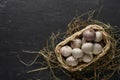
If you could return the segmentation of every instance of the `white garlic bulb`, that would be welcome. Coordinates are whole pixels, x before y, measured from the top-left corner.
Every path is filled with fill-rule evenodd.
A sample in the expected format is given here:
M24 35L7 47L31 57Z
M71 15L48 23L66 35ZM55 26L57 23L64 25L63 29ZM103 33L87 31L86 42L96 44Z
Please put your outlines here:
M72 52L72 48L68 46L64 46L60 49L60 54L61 52L62 56L66 57L70 56Z
M70 66L76 66L78 63L77 59L76 61L75 58L72 56L68 56L70 57L66 58L66 64L68 64Z
M82 61L87 63L91 61L92 61L93 57L93 55L91 54L85 54L84 56L83 54Z
M93 48L93 54L97 55L97 54L101 53L102 49L102 46L98 43L94 43Z
M70 43L72 44L70 44L72 48L80 48L81 46L81 42L82 44L81 39L75 39Z
M89 42L85 43L81 46L82 51L87 54L92 54L93 47L93 43Z
M94 32L96 33L95 42L100 42L101 41L103 36L101 32L99 31Z
M83 55L83 54L82 50L78 48L74 48L72 51L73 58L74 56L76 59L82 57Z
M90 41L94 41L95 37L95 31L91 28L88 29L83 32L83 37L86 39L84 40Z

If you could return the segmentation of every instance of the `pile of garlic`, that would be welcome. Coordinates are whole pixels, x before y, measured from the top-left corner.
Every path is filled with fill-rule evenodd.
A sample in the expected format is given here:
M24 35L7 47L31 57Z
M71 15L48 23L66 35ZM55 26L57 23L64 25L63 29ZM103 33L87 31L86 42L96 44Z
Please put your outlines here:
M62 47L61 46L60 52L64 59L65 59L67 65L68 64L70 66L76 66L81 63L88 63L92 61L95 56L100 54L102 50L102 46L101 44L103 37L102 33L99 31L94 30L94 29L91 28L86 30L82 33L82 36L77 38L70 42L70 44L66 45Z

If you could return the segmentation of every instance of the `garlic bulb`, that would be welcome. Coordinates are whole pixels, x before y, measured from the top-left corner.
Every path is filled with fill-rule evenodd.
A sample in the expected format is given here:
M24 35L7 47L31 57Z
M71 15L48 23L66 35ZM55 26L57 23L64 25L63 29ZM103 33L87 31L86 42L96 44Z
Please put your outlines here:
M93 46L94 45L90 42L86 42L88 43L84 43L81 47L82 51L87 54L92 54Z
M73 58L74 56L76 59L82 57L83 55L83 54L82 50L78 48L74 48L72 51Z
M96 33L95 42L100 42L101 41L103 36L102 37L102 33L99 31L94 32Z
M76 66L78 63L77 59L76 61L75 58L72 56L68 56L70 57L66 58L66 64L68 64L70 66Z
M70 56L72 52L72 48L68 46L64 46L60 49L60 54L61 52L62 56L66 57Z
M80 48L81 46L81 39L76 39L72 41L70 45L71 45L72 48Z
M98 43L94 43L93 48L93 54L98 55L100 53L101 53L102 50L102 46Z
M83 32L83 37L86 39L84 40L90 41L94 41L95 37L95 31L94 30L90 28L91 29L88 29Z
M87 63L91 61L92 61L93 57L93 55L91 54L86 54L82 57L82 61Z

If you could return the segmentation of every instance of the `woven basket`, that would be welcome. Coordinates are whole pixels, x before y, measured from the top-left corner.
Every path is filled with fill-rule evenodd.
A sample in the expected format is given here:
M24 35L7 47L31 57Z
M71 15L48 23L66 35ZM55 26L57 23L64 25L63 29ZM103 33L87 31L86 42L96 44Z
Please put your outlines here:
M69 37L67 38L63 41L58 44L55 49L55 53L57 57L58 61L59 61L61 66L69 71L73 72L74 71L78 71L79 70L80 71L91 64L99 59L106 54L110 47L110 43L111 43L110 39L110 35L106 32L105 32L104 28L98 25L94 24L95 25L89 25L83 29L75 33ZM100 31L103 35L103 40L104 46L102 51L99 55L95 56L91 62L87 63L79 63L77 66L73 67L70 66L66 64L64 59L60 52L61 47L65 46L66 45L73 40L78 37L81 37L83 32L87 29L88 29L91 28L95 30Z

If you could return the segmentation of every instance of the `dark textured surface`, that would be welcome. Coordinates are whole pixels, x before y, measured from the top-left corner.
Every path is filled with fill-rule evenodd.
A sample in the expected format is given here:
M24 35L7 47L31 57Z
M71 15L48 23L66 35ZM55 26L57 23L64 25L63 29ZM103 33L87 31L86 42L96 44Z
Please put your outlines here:
M46 78L47 71L42 72L38 72L31 74L24 74L24 72L32 69L41 65L36 65L31 67L27 67L21 64L18 60L16 56L16 54L20 53L23 51L21 50L39 51L45 45L46 41L51 34L53 32L57 32L58 30L65 31L67 25L71 20L72 18L76 16L76 12L77 10L79 14L86 12L90 10L96 10L103 6L99 19L102 21L111 23L111 25L115 25L119 26L120 24L120 0L71 0L0 0L0 80L28 80L33 79L40 78L40 80L52 80L49 76L48 74ZM57 73L58 76L63 80L68 80L70 79L61 74L63 73ZM120 80L120 75L116 75L110 80ZM34 56L33 54L31 58L30 55L26 55L27 59L28 59L32 60L35 55Z

